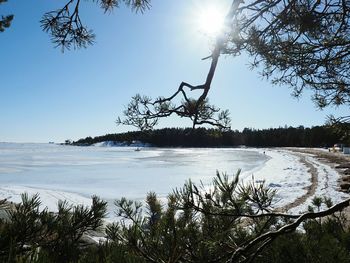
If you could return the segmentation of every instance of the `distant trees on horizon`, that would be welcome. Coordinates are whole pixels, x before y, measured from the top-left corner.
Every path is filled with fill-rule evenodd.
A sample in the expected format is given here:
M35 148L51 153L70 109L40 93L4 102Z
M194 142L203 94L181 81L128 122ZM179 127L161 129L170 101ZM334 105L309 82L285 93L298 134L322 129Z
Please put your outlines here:
M321 212L321 201L313 200L317 213L310 207L309 212L302 215L284 215L272 210L270 189L255 183L242 187L237 184L238 176L231 179L225 175L216 177L211 192L201 192L191 181L168 197L168 205L163 207L155 195L148 195L145 205L146 215L141 214L142 203L123 199L115 201L118 215L131 224L115 224L107 229L107 242L89 248L81 247L80 242L86 232L100 227L104 218L106 203L96 198L90 209L81 206L69 207L62 201L56 214L39 210L40 201L37 197L27 198L8 212L9 220L0 219L0 262L7 262L223 262L349 262L350 232L348 223L341 215L330 215L350 205L350 198L332 207L328 199L323 200L328 209ZM225 24L227 29L217 36L209 56L203 59L210 60L210 66L202 82L195 84L183 82L166 97L162 96L153 99L147 96L135 95L126 107L122 118L117 118L117 123L135 126L146 132L132 132L84 138L72 143L76 145L88 145L103 141L132 141L137 140L158 146L211 147L237 146L272 147L277 146L314 147L329 146L339 142L349 143L350 116L329 118L340 132L321 126L309 128L301 126L259 130L247 128L242 131L231 131L229 112L210 104L208 95L213 91L211 84L221 55L227 55L234 58L246 53L249 57L249 66L260 71L262 77L273 84L291 87L294 97L299 97L305 89L311 91L314 101L319 109L329 106L350 105L350 5L348 1L306 1L258 0L252 1L232 0L232 4L226 15ZM84 48L94 43L95 35L80 18L80 12L89 1L108 13L123 3L133 10L143 12L151 7L151 0L101 0L91 1L67 0L59 7L44 14L41 21L42 29L49 34L54 45L66 49ZM223 130L212 129L168 128L151 131L160 118L166 118L171 115L190 119L194 126L211 124ZM9 15L0 19L0 32L10 26L13 16ZM298 231L298 227L303 223L304 232ZM7 0L0 0L1 5Z
M307 128L303 126L297 127L284 127L265 129L260 129L246 128L241 131L236 130L222 131L215 129L199 128L195 129L189 128L166 128L148 131L146 132L138 131L114 134L107 134L102 136L88 137L73 142L73 145L90 145L101 142L106 141L126 142L130 144L134 141L140 141L144 143L148 143L160 147L234 147L243 145L251 147L327 147L332 146L336 143L349 143L349 139L336 133L327 126L318 126Z

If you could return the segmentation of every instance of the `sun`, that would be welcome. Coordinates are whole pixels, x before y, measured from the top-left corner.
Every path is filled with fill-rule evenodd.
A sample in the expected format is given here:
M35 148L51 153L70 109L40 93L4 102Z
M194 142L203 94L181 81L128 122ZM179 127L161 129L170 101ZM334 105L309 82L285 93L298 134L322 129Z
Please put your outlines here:
M210 37L216 37L224 28L225 12L215 5L213 5L209 6L203 7L198 10L198 15L196 21L196 26L200 32Z

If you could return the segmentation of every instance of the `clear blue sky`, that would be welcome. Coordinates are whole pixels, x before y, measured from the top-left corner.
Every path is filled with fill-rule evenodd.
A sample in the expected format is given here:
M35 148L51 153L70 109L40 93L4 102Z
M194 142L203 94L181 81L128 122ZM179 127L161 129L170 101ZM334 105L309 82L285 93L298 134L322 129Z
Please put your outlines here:
M1 60L0 81L0 141L23 142L61 142L65 140L125 131L133 128L116 126L114 121L134 94L139 93L152 96L168 95L174 91L182 80L194 84L203 84L210 62L200 59L210 54L210 41L193 23L197 8L204 0L152 0L152 9L143 14L135 14L125 8L116 9L112 14L106 15L93 1L82 1L81 17L97 35L96 44L86 49L62 53L53 47L47 34L41 31L39 22L42 15L63 5L66 1L35 0L18 1L11 0L0 6L0 15L15 13L15 18L10 29L0 34L0 56ZM348 108L329 108L323 111L317 110L310 99L310 93L306 93L299 101L290 96L291 91L286 87L273 86L268 82L261 79L257 73L248 69L248 57L221 57L210 95L210 101L221 108L230 110L232 119L232 128L240 130L245 127L266 128L288 125L295 126L300 125L309 126L323 124L328 114L342 115L348 113ZM190 124L182 119L169 119L161 122L159 127L169 126L182 127ZM216 1L230 3L229 0Z

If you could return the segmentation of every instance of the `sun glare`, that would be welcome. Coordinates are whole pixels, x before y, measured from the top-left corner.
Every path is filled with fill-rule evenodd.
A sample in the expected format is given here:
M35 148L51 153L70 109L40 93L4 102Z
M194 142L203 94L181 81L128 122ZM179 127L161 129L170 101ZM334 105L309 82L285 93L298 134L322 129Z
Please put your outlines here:
M200 9L199 12L197 19L197 25L200 32L210 37L214 37L218 35L223 29L224 25L224 21L225 13L216 6L207 6L207 7Z

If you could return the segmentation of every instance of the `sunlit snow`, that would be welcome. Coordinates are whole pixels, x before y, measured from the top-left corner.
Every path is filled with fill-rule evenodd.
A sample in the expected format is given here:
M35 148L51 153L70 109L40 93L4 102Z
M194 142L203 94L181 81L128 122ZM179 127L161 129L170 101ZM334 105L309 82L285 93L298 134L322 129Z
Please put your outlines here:
M278 190L275 206L282 206L292 201L305 193L305 187L310 184L310 177L305 166L299 162L297 157L285 151L266 149L206 148L144 148L140 151L135 151L136 147L99 147L95 146L83 147L48 144L26 144L0 143L0 198L7 198L15 202L20 201L20 194L24 192L30 194L39 193L44 206L48 206L50 210L55 211L58 200L65 199L74 204L90 204L90 196L97 195L110 203L109 210L113 210L113 200L123 197L132 199L143 200L149 191L153 191L163 198L175 188L180 187L189 179L197 183L201 181L205 184L210 184L217 170L234 175L238 169L242 169L241 177L244 182L265 180L269 186ZM339 175L330 169L326 176L332 176L329 185L332 189L327 190L332 195L339 199L340 195L335 194L335 181ZM320 170L321 177L323 169L328 169L310 157ZM325 194L325 190L318 190L319 194ZM111 211L109 217L114 217Z

